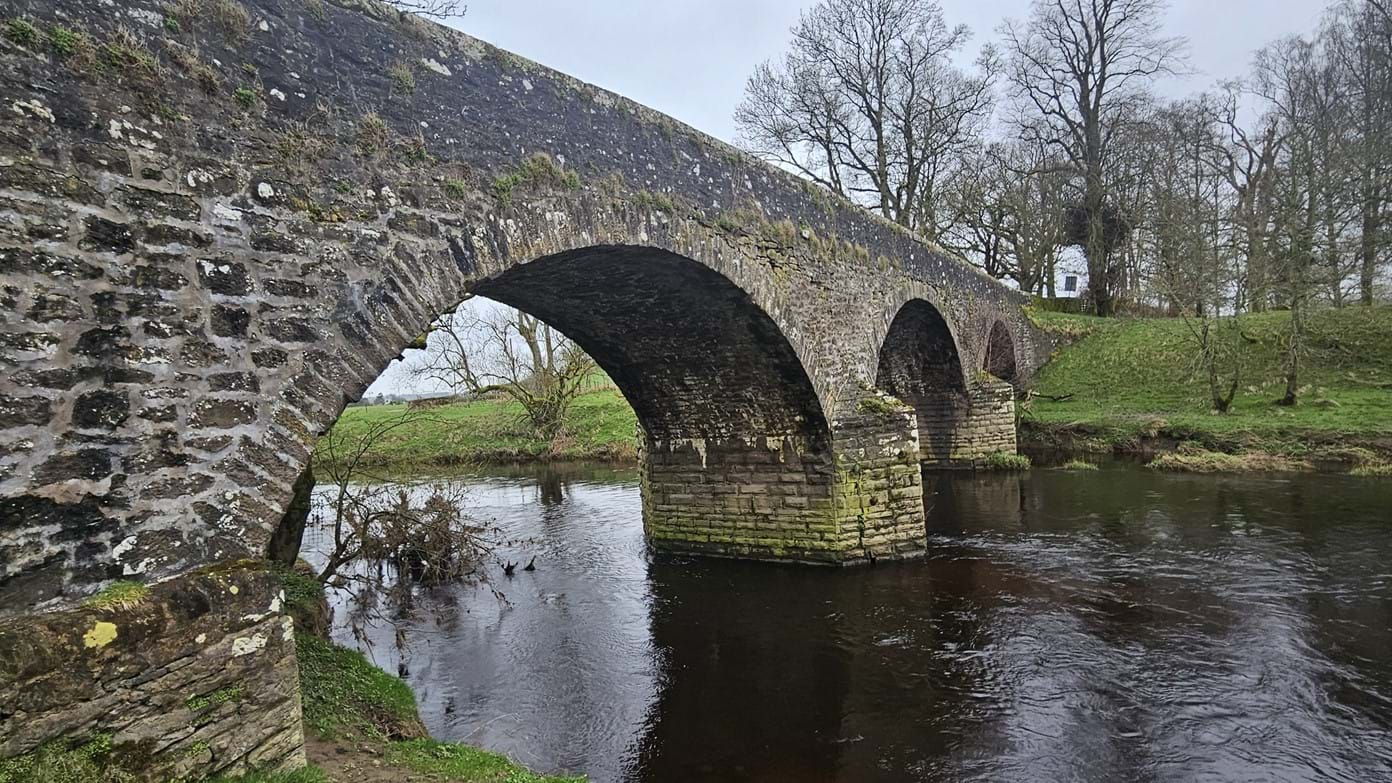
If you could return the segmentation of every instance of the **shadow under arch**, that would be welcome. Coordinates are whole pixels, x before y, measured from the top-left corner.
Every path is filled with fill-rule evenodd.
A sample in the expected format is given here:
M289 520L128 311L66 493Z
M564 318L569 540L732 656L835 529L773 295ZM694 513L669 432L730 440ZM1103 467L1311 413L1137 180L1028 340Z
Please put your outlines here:
M949 324L936 306L924 299L916 298L905 303L893 318L879 352L875 385L879 388L903 401L914 409L919 433L920 458L924 463L945 462L950 459L955 429L967 404L967 381L956 338Z
M801 361L776 323L745 291L723 275L690 258L652 247L618 245L587 247L547 256L516 266L471 286L471 292L516 308L541 319L576 342L608 374L632 406L649 440L801 437L821 448L829 444L829 428L816 393Z
M1017 364L1014 339L1004 322L997 320L993 323L986 342L986 349L982 369L999 379L1015 385L1019 376Z
M836 476L831 428L805 366L781 328L745 289L715 269L681 254L648 246L598 245L560 252L517 265L469 286L471 292L527 312L562 332L593 357L633 407L641 427L640 463L645 531L651 545L667 551L814 562L834 561L841 557L834 513Z

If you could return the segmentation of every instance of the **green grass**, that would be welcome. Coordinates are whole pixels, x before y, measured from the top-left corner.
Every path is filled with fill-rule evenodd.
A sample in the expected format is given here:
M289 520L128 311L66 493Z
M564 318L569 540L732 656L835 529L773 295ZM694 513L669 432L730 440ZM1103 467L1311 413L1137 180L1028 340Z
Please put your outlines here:
M394 766L403 767L420 773L435 775L448 780L469 781L497 781L509 783L566 783L572 781L583 781L584 777L543 776L521 768L503 756L462 745L425 739L392 743L387 749L386 762Z
M1061 466L1062 470L1077 471L1096 471L1100 469L1096 464L1081 460L1070 460Z
M1193 359L1195 352L1182 319L1102 319L1088 316L1035 312L1030 315L1044 330L1079 338L1061 350L1039 373L1033 390L1049 396L1074 395L1063 402L1035 398L1025 416L1027 425L1081 425L1106 441L1160 434L1227 449L1256 447L1300 457L1311 448L1309 434L1320 434L1327 445L1343 435L1362 442L1387 442L1392 433L1392 307L1321 309L1310 314L1301 377L1302 392L1299 404L1289 408L1273 404L1284 392L1282 340L1290 322L1288 312L1253 313L1239 318L1245 353L1239 391L1231 411L1225 415L1210 413L1206 378Z
M382 436L362 464L377 466L408 465L452 465L479 462L506 462L551 459L606 459L629 460L634 458L636 417L622 395L610 388L580 395L573 403L564 426L565 435L552 444L527 432L521 404L505 399L486 399L425 409L415 420ZM342 443L356 443L370 427L408 415L405 403L375 406L359 406L346 409L334 427L334 435ZM321 442L320 458L326 458Z
M306 633L297 635L297 653L300 670L303 716L307 729L326 739L353 738L384 740L423 737L425 732L418 716L414 695L406 683L375 666L359 652L337 646L328 641Z
M140 780L138 776L123 769L109 759L112 749L110 735L100 734L84 742L70 743L58 740L47 743L30 753L0 761L0 783L136 783Z
M148 597L150 590L148 586L137 582L127 581L117 581L98 593L85 600L82 605L91 608L116 611L130 609L136 607Z

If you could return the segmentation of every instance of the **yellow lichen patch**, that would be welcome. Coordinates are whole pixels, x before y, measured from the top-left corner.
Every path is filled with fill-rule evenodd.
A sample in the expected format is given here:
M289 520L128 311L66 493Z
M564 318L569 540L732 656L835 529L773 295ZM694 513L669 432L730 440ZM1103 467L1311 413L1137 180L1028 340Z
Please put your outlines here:
M83 639L86 648L100 648L109 644L117 638L118 632L117 626L113 623L105 621L97 621L92 628L84 634Z

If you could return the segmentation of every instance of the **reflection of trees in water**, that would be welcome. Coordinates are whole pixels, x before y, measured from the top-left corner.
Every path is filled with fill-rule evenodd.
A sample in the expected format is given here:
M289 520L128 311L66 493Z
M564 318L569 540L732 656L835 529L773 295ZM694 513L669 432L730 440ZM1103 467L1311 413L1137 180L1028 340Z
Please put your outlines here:
M990 643L975 591L977 562L901 563L849 570L719 562L657 560L649 570L653 593L652 638L660 656L664 685L626 761L627 773L640 780L895 781L918 778L922 764L945 753L970 721L970 695L984 688L980 659L968 656L941 657L941 649Z
M565 500L567 482L563 471L551 464L543 464L536 472L535 477L539 491L539 501L543 507L549 507L561 504Z

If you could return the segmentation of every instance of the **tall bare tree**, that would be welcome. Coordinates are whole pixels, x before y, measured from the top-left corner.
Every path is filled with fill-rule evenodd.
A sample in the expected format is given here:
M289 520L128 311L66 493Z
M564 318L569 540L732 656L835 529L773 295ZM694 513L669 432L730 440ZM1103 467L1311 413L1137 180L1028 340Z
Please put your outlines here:
M1007 22L1002 29L1009 58L1008 76L1022 105L1020 133L1051 146L1072 163L1075 175L1082 180L1081 236L1075 238L1085 251L1088 265L1088 294L1098 315L1112 314L1118 272L1110 258L1122 221L1111 201L1104 165L1113 136L1125 122L1128 111L1155 77L1174 72L1183 62L1185 42L1182 38L1162 36L1159 28L1166 5L1162 0L1036 0L1028 23Z
M466 305L442 317L433 327L426 346L426 357L413 369L417 377L445 385L453 391L479 395L496 392L507 396L523 406L527 425L539 436L551 441L561 432L568 409L595 368L593 360L573 342L544 322L519 310L503 307L479 312Z
M938 4L927 0L823 0L800 16L789 51L778 64L764 62L750 78L735 117L744 145L754 153L792 168L835 192L870 206L887 218L934 238L941 232L936 196L964 150L982 130L993 109L993 85L1000 67L991 48L983 48L973 72L964 71L952 62L969 37L967 27L948 27Z
M1330 8L1319 36L1328 52L1341 88L1341 97L1348 105L1345 115L1350 133L1346 138L1348 159L1352 169L1352 186L1348 192L1352 216L1358 225L1357 272L1359 300L1365 305L1373 302L1375 281L1388 246L1386 223L1392 195L1392 19L1386 15L1386 9L1368 0L1344 0Z

